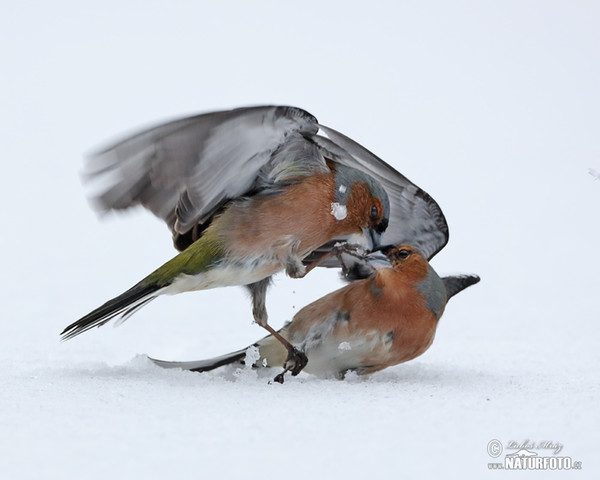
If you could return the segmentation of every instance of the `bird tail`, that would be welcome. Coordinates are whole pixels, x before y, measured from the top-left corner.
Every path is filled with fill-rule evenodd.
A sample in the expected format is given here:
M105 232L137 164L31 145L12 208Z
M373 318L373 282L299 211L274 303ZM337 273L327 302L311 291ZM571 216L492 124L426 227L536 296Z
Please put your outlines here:
M169 369L174 368L198 372L206 372L222 366L239 362L242 363L246 355L247 349L242 349L234 352L209 359L190 361L168 361L160 360L148 357L152 362L161 367Z
M480 281L480 277L476 275L463 274L461 275L455 275L443 277L442 279L446 289L447 295L448 300L453 296L470 286L475 284Z
M76 336L94 327L98 327L104 324L110 320L120 315L121 317L120 321L124 321L135 312L142 307L158 296L164 287L154 284L145 284L139 283L122 294L108 301L104 304L78 320L65 328L61 334L62 340L67 340Z
M190 361L165 361L147 357L157 365L163 368L176 368L198 372L204 372L212 370L222 366L237 363L244 363L251 347L256 347L258 350L258 355L255 354L250 356L253 364L259 367L266 366L271 367L278 366L282 366L287 356L287 352L281 343L271 335L268 335L251 346L223 355L209 359Z

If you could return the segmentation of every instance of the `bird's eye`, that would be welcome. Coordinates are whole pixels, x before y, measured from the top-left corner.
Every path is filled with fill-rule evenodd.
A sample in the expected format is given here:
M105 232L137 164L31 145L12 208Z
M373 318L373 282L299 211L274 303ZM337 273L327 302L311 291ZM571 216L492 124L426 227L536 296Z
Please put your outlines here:
M371 209L371 211L370 215L372 219L376 219L378 216L379 215L378 208L376 205L373 205Z
M402 249L397 252L397 257L401 259L406 259L411 253L410 251L405 249Z

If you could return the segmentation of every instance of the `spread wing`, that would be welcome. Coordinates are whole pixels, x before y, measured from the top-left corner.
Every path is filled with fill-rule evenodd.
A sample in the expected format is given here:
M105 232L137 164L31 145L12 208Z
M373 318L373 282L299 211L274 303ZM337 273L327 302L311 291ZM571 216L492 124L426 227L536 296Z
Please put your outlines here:
M417 247L428 261L448 243L449 232L446 220L439 206L432 197L384 161L353 140L331 128L319 124L320 132L327 136L314 135L310 136L320 148L323 155L331 157L338 162L363 171L369 174L381 183L389 196L390 204L390 214L389 225L382 237L382 244L389 244L393 245L406 244Z
M440 208L430 196L389 165L357 143L333 129L318 124L314 116L301 109L283 106L260 106L210 113L177 120L148 129L111 145L88 158L86 169L87 178L97 186L98 192L93 200L101 211L119 210L141 205L163 219L176 236L208 222L229 200L321 171L327 171L325 157L368 173L380 182L388 193L390 201L390 222L382 241L388 244L409 243L419 248L429 259L448 242L448 228ZM332 257L322 266L339 266L338 260ZM325 245L310 261L331 247Z
M315 118L305 111L290 107L254 107L205 114L177 120L151 128L107 147L88 158L85 172L88 179L98 184L100 192L93 199L101 211L126 209L138 205L143 206L165 221L174 233L185 233L197 224L206 222L225 202L261 187L261 183L285 181L291 173L301 176L312 173L316 169L327 167L316 148L306 144L301 135L316 133L318 128Z

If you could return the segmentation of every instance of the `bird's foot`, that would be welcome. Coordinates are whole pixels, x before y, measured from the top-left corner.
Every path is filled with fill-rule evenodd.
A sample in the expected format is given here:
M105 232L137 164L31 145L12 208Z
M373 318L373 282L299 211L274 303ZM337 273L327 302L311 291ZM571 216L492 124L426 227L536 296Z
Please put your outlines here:
M300 258L296 256L291 256L287 259L285 267L286 273L289 277L294 278L301 278L305 276L307 272L305 267L302 262Z
M284 367L286 370L291 372L292 376L296 376L304 369L308 362L308 359L305 353L295 348L288 352L288 356L284 364Z
M284 371L277 375L274 379L275 382L283 384L284 382L284 376L287 372L291 372L291 376L297 376L304 368L308 364L308 359L305 353L299 350L292 346L292 349L288 350L288 356L284 364Z
M336 255L341 262L341 255L345 254L356 257L356 258L363 259L368 256L368 251L363 246L356 244L343 243L339 243L334 246L331 251L333 255Z

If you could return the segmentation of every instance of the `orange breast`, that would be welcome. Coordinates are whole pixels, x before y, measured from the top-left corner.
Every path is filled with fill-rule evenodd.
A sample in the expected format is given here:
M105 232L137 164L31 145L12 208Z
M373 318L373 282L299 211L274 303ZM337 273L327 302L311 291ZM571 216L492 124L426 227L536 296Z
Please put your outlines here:
M391 343L382 343L362 360L363 365L373 366L373 371L410 360L424 353L433 342L437 325L437 319L427 307L422 296L414 287L414 283L409 276L387 269L379 272L375 278L365 282L356 282L346 287L344 298L345 307L351 314L346 326L339 326L347 330L343 335L369 335L373 332L378 332L382 337L386 335L392 338Z
M335 236L335 219L330 213L330 206L333 199L333 180L329 174L309 178L298 184L286 187L283 193L261 198L255 197L246 203L240 202L233 206L218 219L218 227L222 233L225 244L237 255L258 255L268 249L280 249L284 251L289 248L289 244L295 242L297 251L306 255Z

